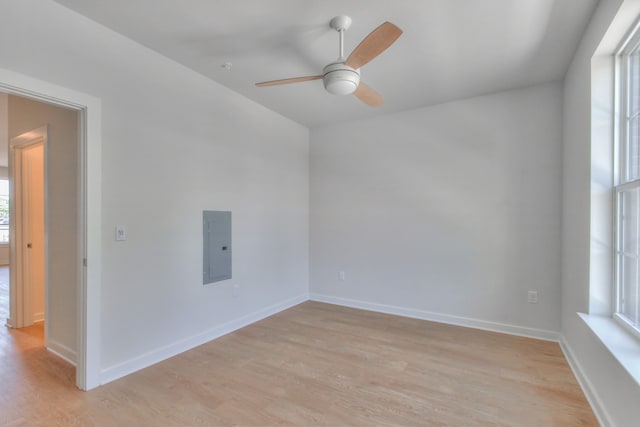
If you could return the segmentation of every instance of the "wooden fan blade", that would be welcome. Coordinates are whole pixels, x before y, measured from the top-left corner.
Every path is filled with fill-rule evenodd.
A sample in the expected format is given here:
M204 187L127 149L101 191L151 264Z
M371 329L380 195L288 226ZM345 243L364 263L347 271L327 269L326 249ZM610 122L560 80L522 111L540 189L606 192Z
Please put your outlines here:
M360 68L382 53L398 39L403 31L390 22L385 22L378 27L365 37L346 60L345 64L355 69Z
M372 88L361 82L358 87L353 94L359 99L366 104L372 107L376 107L380 106L384 104L384 100L381 95L374 90Z
M311 76L292 78L277 80L262 82L254 84L258 87L264 87L271 86L288 84L301 82L322 79L323 77L321 74L316 76Z

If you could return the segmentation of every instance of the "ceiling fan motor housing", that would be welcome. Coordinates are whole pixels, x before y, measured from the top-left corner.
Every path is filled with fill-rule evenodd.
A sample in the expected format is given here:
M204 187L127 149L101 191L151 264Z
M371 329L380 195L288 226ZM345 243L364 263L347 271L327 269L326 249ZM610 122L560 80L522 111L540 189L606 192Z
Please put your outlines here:
M326 90L330 93L337 95L347 95L353 93L357 88L360 82L360 74L359 70L354 69L346 65L342 62L328 64L323 70L323 83Z

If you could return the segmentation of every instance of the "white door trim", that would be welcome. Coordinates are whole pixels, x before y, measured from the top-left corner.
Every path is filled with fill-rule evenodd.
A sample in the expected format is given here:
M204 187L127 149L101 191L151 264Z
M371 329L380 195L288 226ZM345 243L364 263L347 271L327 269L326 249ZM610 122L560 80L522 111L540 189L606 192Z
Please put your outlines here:
M77 299L78 305L77 338L76 385L84 391L100 386L100 298L101 276L101 138L101 100L93 96L33 78L8 70L0 69L0 91L25 97L77 110L80 116L79 185L79 247L83 256L78 262L78 273L80 280Z
M10 281L10 317L9 322L12 327L19 328L30 325L34 322L32 304L32 291L31 286L27 286L31 281L27 279L30 268L26 265L24 233L26 224L24 217L23 185L22 178L23 165L22 160L22 149L38 144L42 144L44 149L45 207L46 205L46 186L47 176L46 172L47 158L47 127L43 126L21 134L11 139L9 147L9 176L13 184L10 189L10 218L14 218L10 222ZM48 247L45 235L44 247L45 255L45 347L49 341L49 328L48 285L49 281L48 270ZM48 217L45 213L45 224ZM49 228L45 225L45 230Z

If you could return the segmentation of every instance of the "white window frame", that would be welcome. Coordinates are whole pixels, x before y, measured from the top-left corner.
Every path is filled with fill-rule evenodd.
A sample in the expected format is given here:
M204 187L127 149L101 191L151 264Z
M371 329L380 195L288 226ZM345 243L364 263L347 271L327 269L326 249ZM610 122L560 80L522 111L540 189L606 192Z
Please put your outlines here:
M619 116L616 142L616 154L614 158L614 224L615 245L614 254L614 279L612 316L620 325L640 339L640 325L633 325L627 317L621 314L622 296L622 273L623 267L620 262L623 252L622 247L623 243L622 216L623 211L621 193L633 190L640 192L640 177L634 180L628 180L629 173L628 166L628 137L629 122L633 119L629 115L629 97L630 87L629 83L630 65L629 57L635 52L640 52L640 30L636 27L617 53L616 63L618 82L616 93ZM636 318L640 320L640 269L637 261L640 257L640 240L636 245L635 255L636 259ZM636 226L640 233L640 194L638 198L636 211L638 215ZM640 111L637 111L633 118L640 117Z

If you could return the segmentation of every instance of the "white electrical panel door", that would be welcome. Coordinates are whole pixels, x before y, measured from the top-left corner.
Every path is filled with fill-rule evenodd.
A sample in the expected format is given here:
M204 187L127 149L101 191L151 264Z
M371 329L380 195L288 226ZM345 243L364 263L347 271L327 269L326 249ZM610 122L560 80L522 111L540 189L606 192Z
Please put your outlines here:
M227 211L203 211L203 284L207 284L224 280L231 279L232 275L231 219L231 212Z

